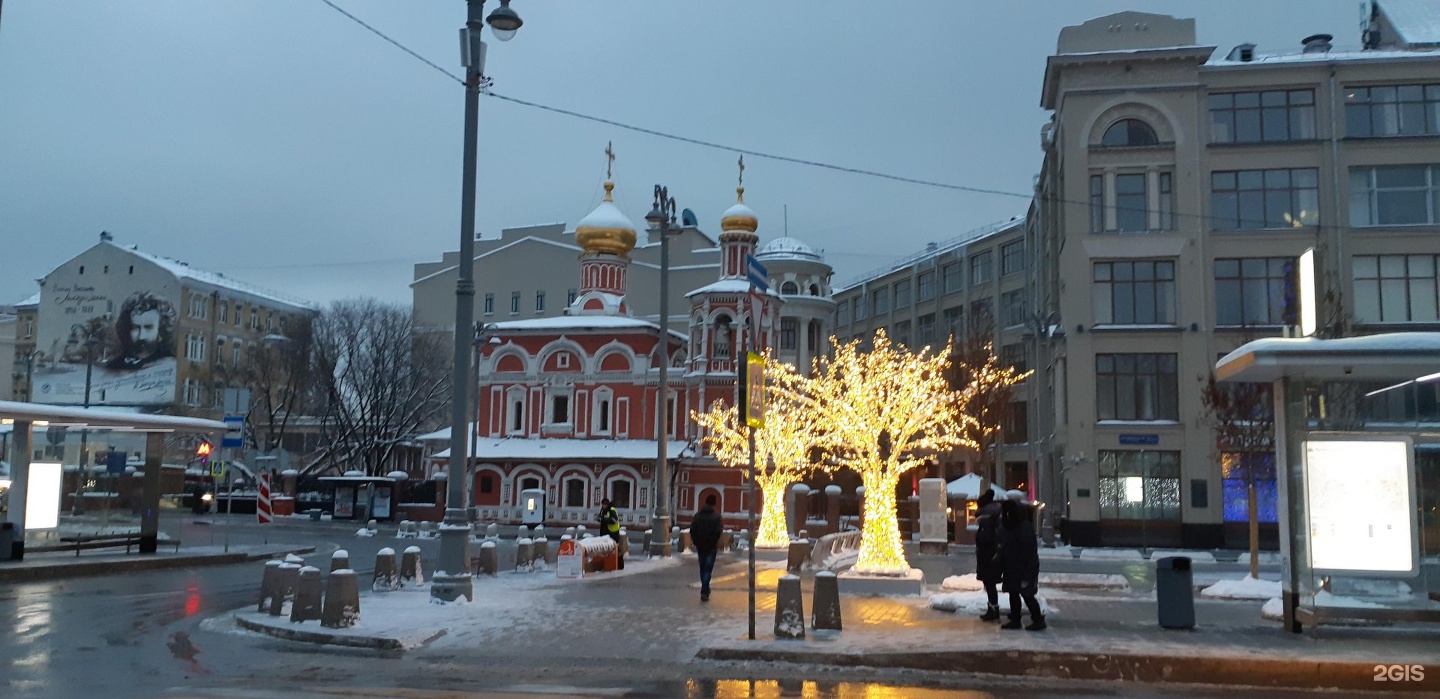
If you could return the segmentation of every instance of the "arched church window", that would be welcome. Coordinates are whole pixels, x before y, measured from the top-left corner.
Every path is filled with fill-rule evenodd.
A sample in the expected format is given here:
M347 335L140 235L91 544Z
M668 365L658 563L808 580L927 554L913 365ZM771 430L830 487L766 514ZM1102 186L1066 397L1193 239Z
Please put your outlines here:
M1158 139L1154 130L1150 125L1138 119L1128 118L1116 122L1107 129L1103 135L1101 141L1101 146L1149 146L1158 145Z
M799 287L794 281L786 281L781 286L781 294L788 295L795 295L799 294Z

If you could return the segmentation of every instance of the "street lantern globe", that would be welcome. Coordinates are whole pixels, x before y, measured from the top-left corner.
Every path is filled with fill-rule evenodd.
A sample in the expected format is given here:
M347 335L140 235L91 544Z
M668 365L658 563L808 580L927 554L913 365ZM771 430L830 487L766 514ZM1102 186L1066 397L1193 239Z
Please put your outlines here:
M501 6L493 11L486 20L497 40L502 41L508 41L514 37L518 29L522 26L523 22L517 13L509 7L510 0L501 0Z
M644 217L650 228L654 229L659 228L666 219L664 213L660 210L658 202L653 209L648 213Z

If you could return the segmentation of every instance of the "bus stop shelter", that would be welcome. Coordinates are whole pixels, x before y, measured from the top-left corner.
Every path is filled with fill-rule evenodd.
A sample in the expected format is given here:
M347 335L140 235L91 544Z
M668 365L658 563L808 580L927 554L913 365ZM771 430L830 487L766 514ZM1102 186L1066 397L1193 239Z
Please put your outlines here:
M145 434L146 440L139 549L141 553L156 553L158 541L162 459L165 436L170 433L223 434L227 428L223 422L196 418L130 413L111 410L5 401L0 401L0 422L14 426L11 444L11 482L7 520L15 526L11 555L12 560L22 560L24 552L24 536L27 526L27 509L32 482L32 431L38 427L61 427L100 431L123 431Z
M1287 630L1294 632L1331 620L1440 621L1440 520L1440 406L1436 403L1440 378L1440 332L1410 332L1334 339L1268 338L1246 344L1217 361L1216 376L1220 382L1268 383L1273 386L1283 617Z

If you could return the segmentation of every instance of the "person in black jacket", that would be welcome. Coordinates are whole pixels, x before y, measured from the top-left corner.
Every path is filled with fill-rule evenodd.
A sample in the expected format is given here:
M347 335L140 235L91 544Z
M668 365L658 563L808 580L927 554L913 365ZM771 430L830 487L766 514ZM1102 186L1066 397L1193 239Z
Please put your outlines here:
M1024 628L1031 631L1043 630L1047 627L1037 599L1039 563L1037 541L1033 525L1030 520L1031 510L1017 499L1007 498L1002 504L1000 537L1003 589L1008 593L1010 606L1009 621L1000 628L1007 629L1021 629L1021 599L1030 611L1032 623Z
M975 537L976 569L976 577L983 584L987 597L987 606L985 614L979 618L983 621L998 621L1001 617L999 610L997 586L1002 576L1002 565L1000 560L999 533L1001 510L1001 505L995 501L994 491L987 488L977 499L977 529Z
M706 497L704 506L694 517L690 529L692 544L698 555L701 585L701 602L708 601L710 594L710 582L717 555L717 550L723 527L723 521L720 514L714 510L717 500L715 495L711 494Z

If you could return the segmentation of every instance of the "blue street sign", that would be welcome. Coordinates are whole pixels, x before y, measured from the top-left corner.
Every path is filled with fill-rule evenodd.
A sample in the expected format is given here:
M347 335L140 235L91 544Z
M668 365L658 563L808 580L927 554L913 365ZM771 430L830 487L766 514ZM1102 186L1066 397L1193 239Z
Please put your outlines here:
M223 437L221 443L221 448L239 448L243 446L243 433L245 418L244 416L231 415L226 415L223 420L227 427L227 431Z
M769 287L768 280L768 270L753 256L747 255L747 277L750 283L762 291L768 291Z
M1120 434L1118 442L1122 445L1159 445L1159 434Z

